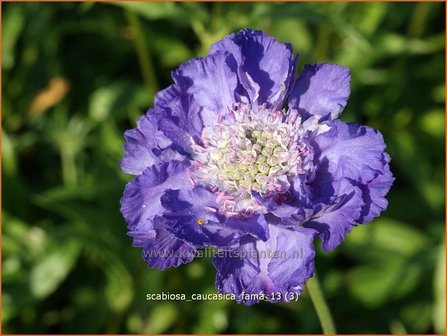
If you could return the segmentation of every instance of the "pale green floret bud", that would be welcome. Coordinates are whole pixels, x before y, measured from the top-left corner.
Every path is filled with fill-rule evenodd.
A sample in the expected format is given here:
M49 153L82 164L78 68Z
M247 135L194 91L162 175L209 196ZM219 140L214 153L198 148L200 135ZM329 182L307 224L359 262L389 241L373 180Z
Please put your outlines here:
M260 164L266 162L266 157L263 155L259 155L257 159L257 163Z
M265 131L263 131L261 135L261 139L265 141L271 138L272 136L271 132Z
M261 152L261 154L265 156L265 157L269 157L272 153L272 152L271 148L267 147L264 147Z
M249 169L250 173L254 174L258 173L258 166L256 165L253 165L249 166Z
M258 139L258 137L259 139L261 135L261 131L255 130L252 132L252 138Z
M279 160L275 157L273 156L269 156L271 157L267 158L267 164L271 166L275 166L279 164Z
M257 181L260 185L264 185L267 181L268 177L262 174L259 174L255 176L256 183Z
M244 177L243 181L247 184L250 185L253 180L252 175L253 174L247 173L244 176Z
M264 163L262 163L258 165L258 169L261 173L266 174L267 174L270 168L268 164Z

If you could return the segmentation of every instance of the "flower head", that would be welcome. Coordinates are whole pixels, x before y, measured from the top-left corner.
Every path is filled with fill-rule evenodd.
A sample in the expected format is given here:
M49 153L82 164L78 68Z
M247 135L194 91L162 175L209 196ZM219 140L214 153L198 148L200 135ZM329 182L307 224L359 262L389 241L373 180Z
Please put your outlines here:
M124 172L136 175L135 179L127 184L120 205L135 246L143 247L143 256L149 266L163 269L191 261L199 248L210 246L223 253L216 253L213 263L217 271L216 286L220 292L235 294L238 301L250 304L260 301L261 295L271 302L288 301L300 293L306 280L312 276L314 269L313 239L320 237L324 250L331 250L339 245L354 226L371 221L387 207L386 195L394 179L389 168L389 158L381 134L372 128L338 120L350 93L350 75L348 69L339 65L326 64L306 65L298 78L294 77L296 62L290 45L280 43L263 32L246 29L228 36L213 45L208 56L191 60L179 67L172 75L175 83L156 95L154 108L141 117L136 128L126 132L125 154L121 163Z

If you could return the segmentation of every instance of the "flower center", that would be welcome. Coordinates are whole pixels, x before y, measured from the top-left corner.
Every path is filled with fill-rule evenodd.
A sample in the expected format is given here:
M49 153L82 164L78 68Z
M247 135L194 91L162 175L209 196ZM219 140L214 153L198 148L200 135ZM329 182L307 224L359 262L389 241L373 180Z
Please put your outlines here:
M295 122L297 116L292 117L281 111L272 111L263 106L245 104L239 103L234 110L230 110L228 114L216 125L205 127L202 133L202 144L193 146L195 153L195 178L201 183L219 190L232 197L238 204L237 208L249 208L255 202L251 194L252 190L264 196L269 196L287 191L289 187L289 177L295 176L300 170L304 147L298 140L300 135L299 122Z

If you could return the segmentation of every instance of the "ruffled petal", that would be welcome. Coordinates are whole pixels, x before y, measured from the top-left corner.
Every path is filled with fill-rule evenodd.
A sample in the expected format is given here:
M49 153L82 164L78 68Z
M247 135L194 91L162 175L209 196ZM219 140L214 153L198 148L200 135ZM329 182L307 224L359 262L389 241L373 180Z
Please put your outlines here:
M170 231L178 237L195 245L200 247L212 245L214 236L207 230L208 226L215 227L220 225L220 220L217 211L213 210L218 207L215 203L215 198L211 192L201 187L196 187L191 190L168 190L163 196L161 200L162 206L167 210L163 217L166 221L165 229Z
M154 98L155 104L157 108L155 112L159 114L159 127L168 138L175 143L180 145L187 152L192 153L191 146L191 139L200 139L203 127L203 123L200 114L201 110L200 106L195 103L193 97L185 92L180 86L173 84L166 89L159 92Z
M269 238L268 224L263 215L255 214L248 218L244 218L232 217L228 218L224 223L225 227L238 231L241 236L249 234L256 238L264 241Z
M337 196L332 197L328 205L323 203L318 204L315 208L315 213L311 219L303 224L304 227L314 229L318 231L322 242L322 246L325 251L330 251L334 249L345 240L345 235L352 230L352 228L358 224L357 220L360 216L364 203L361 189L344 178L339 184L336 193Z
M315 254L312 243L315 234L314 230L297 227L293 230L273 225L269 225L270 238L266 242L258 240L251 236L242 237L239 249L228 251L218 251L213 260L213 264L217 270L216 286L221 293L232 293L236 295L238 301L250 305L266 299L271 302L286 302L295 298L302 291L305 281L311 277L314 271L314 258ZM269 297L261 297L262 293Z
M161 163L150 166L140 175L135 179L127 184L121 202L121 212L126 220L129 228L129 235L138 237L140 241L142 236L152 237L153 223L154 217L161 215L165 210L161 203L161 198L165 191L171 189L191 189L193 186L188 173L186 164L178 161L173 161L166 163Z
M358 185L362 191L362 196L365 203L361 215L359 219L359 223L366 223L379 216L381 212L387 208L388 202L385 197L389 191L395 179L390 170L389 164L390 158L388 154L384 152L383 156L384 168L373 180L364 185Z
M289 108L297 109L303 118L306 119L311 116L326 117L333 119L337 118L341 113L346 105L350 94L350 73L348 69L340 65L323 63L324 64L305 65L303 70L295 82L291 91L289 101Z
M194 245L184 241L175 236L174 234L166 230L156 230L156 234L154 239L149 240L143 249L143 258L150 267L154 267L160 269L165 269L171 267L176 267L182 264L187 263L193 260L196 254L197 250Z
M314 186L318 184L322 185L324 182L337 180L343 178L348 178L363 184L370 182L376 177L378 173L382 173L384 168L383 154L386 147L382 135L378 131L366 126L362 126L355 123L345 123L339 120L335 120L332 124L331 130L316 137L314 146L315 152L316 174Z
M389 169L389 156L384 151L386 147L381 134L377 131L371 128L352 123L346 123L336 120L331 123L331 129L315 138L315 178L310 184L316 206L313 218L303 225L319 230L324 250L332 250L344 241L346 233L350 231L354 225L368 222L380 213L388 205L385 197L394 179Z
M228 64L230 56L228 52L218 52L203 58L197 58L189 61L181 65L172 75L173 78L182 91L191 96L195 104L201 108L199 113L202 124L205 126L216 124L220 115L227 112L227 108L232 108L235 103L235 90L238 83L237 74L232 71Z
M269 106L274 106L279 107L285 97L294 75L295 66L297 59L293 60L293 52L290 44L282 44L272 37L260 31L254 31L249 29L245 29L237 33L229 35L212 46L210 53L214 53L226 51L230 53L234 58L234 62L230 64L233 70L237 71L240 81L252 103L255 99L261 104L265 103Z
M164 159L159 157L163 151L172 145L172 141L162 132L158 129L158 120L152 113L153 110L149 110L147 114L143 115L137 122L137 127L125 132L124 156L121 162L121 167L123 172L136 175L140 174L148 167ZM177 155L177 159L181 158ZM173 152L172 155L176 156Z

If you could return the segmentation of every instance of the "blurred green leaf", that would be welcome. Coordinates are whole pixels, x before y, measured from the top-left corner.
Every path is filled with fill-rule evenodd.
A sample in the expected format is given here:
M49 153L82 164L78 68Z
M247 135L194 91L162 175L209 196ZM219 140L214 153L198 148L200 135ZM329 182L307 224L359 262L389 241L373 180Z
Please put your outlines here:
M380 217L370 224L358 227L349 234L346 244L346 247L353 246L361 246L367 249L373 248L382 250L387 254L395 255L396 253L403 256L413 256L425 247L428 242L426 237L420 232L404 223L384 217Z
M3 170L2 173L10 176L12 175L16 175L17 171L16 153L15 153L14 149L13 144L9 136L2 129L2 161L3 165L2 166Z
M308 28L301 21L294 18L285 18L275 23L275 24L272 28L272 34L275 36L281 36L281 40L285 41L289 41L293 45L295 50L300 53L307 53L311 51L313 46L312 36L311 35Z
M178 4L171 2L141 3L143 2L118 2L116 3L111 3L111 4L126 8L141 16L150 20L158 19L163 18L163 19L170 18L175 18L182 14L179 9Z
M442 208L445 203L445 190L443 186L438 183L440 182L431 180L429 181L423 181L419 186L421 190L421 193L424 197L427 202L432 208L437 209Z
M437 51L441 51L445 48L444 39L444 35L435 36L429 39L409 39L405 36L392 33L384 34L381 39L378 43L377 48L383 53L387 55L406 54L427 54L432 53Z
M433 89L433 97L434 101L441 104L445 103L445 97L446 89L445 84L441 84Z
M6 257L10 256L17 257L21 255L27 258L36 258L42 254L47 244L47 240L48 238L46 232L39 227L32 225L12 216L5 211L2 215L4 225L3 230L4 235L2 241L2 247L5 252L7 252Z
M119 260L112 261L116 258L108 258L108 260L104 260L104 265L106 273L107 279L107 285L105 291L109 306L113 309L117 311L122 311L126 309L132 301L133 297L133 283L131 277L126 269Z
M36 264L31 273L31 288L33 295L38 298L42 298L47 296L57 289L59 285L66 277L74 265L80 252L81 246L79 241L70 240L51 244L51 245L43 258Z
M149 104L147 93L143 88L127 82L117 82L100 87L91 94L89 101L89 115L92 121L96 123L100 123L110 118L122 117Z
M329 297L339 292L340 291L343 284L344 277L342 272L336 269L333 269L325 274L325 276L323 280L323 284L324 292Z
M408 334L408 332L403 324L398 320L392 320L390 324L390 329L391 333L395 335L404 334Z
M408 264L404 259L395 257L389 257L388 261L383 261L375 264L371 263L360 266L354 269L351 274L351 292L358 300L371 307L377 307L391 300L404 296L414 289L418 282L422 274L422 268L417 264Z
M445 133L445 111L441 109L435 109L437 110L428 111L421 116L420 121L420 126L422 130L431 135L435 137L444 137Z
M158 51L158 53L164 55L161 59L162 64L167 68L176 67L180 64L186 59L192 58L193 54L186 44L181 41L172 38L165 35L157 34L157 38L153 38L151 41L151 45L153 45L154 50Z
M161 303L154 307L149 317L148 318L147 325L143 332L149 334L160 334L165 332L174 324L176 319L178 315L177 309L175 307L173 303L168 302L164 303Z
M386 15L389 5L385 2L371 2L365 4L361 10L357 11L358 29L362 32L367 35L372 35L379 27Z
M137 2L115 2L110 4L125 8L146 19L150 20L167 19L174 20L178 23L185 25L190 23L193 20L202 20L206 19L206 12L201 7L194 4L167 2L153 2L149 3ZM188 16L185 16L185 12L187 12Z
M223 301L203 301L201 305L199 312L199 320L194 330L194 334L212 334L221 333L228 325L228 319L226 310L227 302Z
M25 24L25 20L23 12L20 7L16 6L8 9L4 14L2 25L2 68L9 69L13 67L16 61L16 57L14 48L19 37L23 29Z
M445 320L446 312L446 264L445 241L440 246L437 259L436 272L434 278L434 296L435 300L434 305L434 324L436 334L441 334L445 333L446 327L446 318Z
M402 310L400 314L403 323L408 326L409 333L421 333L422 330L426 330L432 321L433 307L431 303L425 301L422 301L406 305Z

